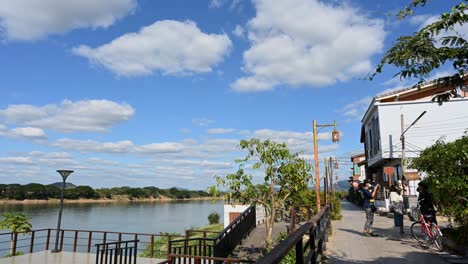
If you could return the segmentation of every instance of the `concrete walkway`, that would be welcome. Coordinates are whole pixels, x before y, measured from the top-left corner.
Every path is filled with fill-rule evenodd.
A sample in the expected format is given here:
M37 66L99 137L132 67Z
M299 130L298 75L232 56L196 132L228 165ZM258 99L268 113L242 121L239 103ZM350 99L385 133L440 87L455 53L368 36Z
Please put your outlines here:
M327 257L328 263L338 264L345 263L417 263L428 264L451 263L468 263L468 259L463 259L459 257L445 253L439 253L432 249L424 248L415 240L411 237L410 228L411 222L405 219L405 235L400 235L398 229L393 226L393 219L386 216L375 215L374 224L374 232L378 233L379 237L370 237L362 236L362 233L365 220L365 213L362 209L346 201L342 201L342 211L343 219L332 223L334 233L327 244Z
M237 258L245 260L252 260L256 261L264 254L263 251L266 246L266 229L265 224L261 224L256 226L252 231L247 238L243 240L241 246L240 244L232 254L232 258ZM275 223L273 230L273 241L276 241L281 233L286 233L289 223L284 222Z

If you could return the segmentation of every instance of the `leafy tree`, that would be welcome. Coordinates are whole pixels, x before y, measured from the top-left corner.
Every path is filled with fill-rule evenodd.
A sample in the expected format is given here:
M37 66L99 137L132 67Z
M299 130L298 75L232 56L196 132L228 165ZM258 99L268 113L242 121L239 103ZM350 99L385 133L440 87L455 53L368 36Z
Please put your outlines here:
M272 242L272 234L274 223L275 211L283 206L292 193L301 191L307 188L307 184L311 176L311 166L299 157L299 153L291 153L285 143L279 143L269 140L261 141L258 139L251 139L250 141L244 140L240 140L240 148L247 151L246 157L235 161L240 165L236 173L230 174L224 178L217 176L217 186L210 187L210 192L214 194L219 194L218 188L222 187L227 188L228 192L227 197L229 202L233 203L238 202L245 204L252 204L264 206L267 215L266 222L266 233L267 247L270 247ZM246 168L256 170L263 170L264 174L260 183L255 185L253 175L246 172Z
M456 222L460 223L463 227L468 227L468 136L466 133L463 137L453 142L446 143L442 140L438 140L435 144L421 152L420 156L411 160L411 167L419 171L427 173L427 179L434 197L435 204L441 209L443 213L453 216Z
M466 37L453 30L454 26L458 25L462 26L468 22L468 16L466 13L468 0L460 0L460 4L454 6L449 12L441 14L438 20L422 28L412 35L399 37L397 41L383 56L375 71L369 79L371 80L378 74L382 72L384 66L388 64L399 68L399 72L394 75L400 77L400 79L412 78L416 78L420 80L419 85L425 81L434 71L447 63L451 63L452 68L458 73L453 76L445 77L437 79L436 83L444 86L449 85L453 87L452 93L443 94L435 98L440 102L445 101L456 94L456 89L463 85L463 75L468 69L468 43ZM398 13L398 18L403 19L414 14L414 9L426 6L430 0L412 0L410 5L409 5Z
M23 236L24 235L30 232L32 227L31 223L28 221L30 220L27 216L23 214L11 213L4 213L3 215L4 219L0 221L0 229L8 229L12 232L11 236L10 245L10 255L14 255L13 254L14 232L15 233L23 232Z
M208 216L209 224L211 225L218 224L220 219L220 215L218 213L214 212L212 213Z

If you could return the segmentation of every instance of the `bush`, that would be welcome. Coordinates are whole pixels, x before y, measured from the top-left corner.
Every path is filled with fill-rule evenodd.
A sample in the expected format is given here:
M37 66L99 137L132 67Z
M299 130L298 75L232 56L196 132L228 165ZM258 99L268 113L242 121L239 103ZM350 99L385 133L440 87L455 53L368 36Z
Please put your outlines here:
M220 215L218 213L214 212L212 213L208 216L208 220L210 225L218 224L220 219Z

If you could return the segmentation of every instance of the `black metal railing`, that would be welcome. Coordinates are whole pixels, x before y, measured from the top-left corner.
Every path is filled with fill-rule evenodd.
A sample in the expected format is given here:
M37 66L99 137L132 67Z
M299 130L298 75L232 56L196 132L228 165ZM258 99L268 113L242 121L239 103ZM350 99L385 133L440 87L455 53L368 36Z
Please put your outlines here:
M215 264L219 263L226 264L245 264L256 263L253 261L236 259L232 258L223 258L203 256L182 255L178 254L169 254L168 259L162 262L158 263L159 264Z
M329 228L331 227L330 216L330 207L326 206L316 215L309 221L304 224L291 234L256 263L259 264L274 264L278 263L293 250L295 250L295 263L299 264L308 263L319 263L323 255L323 251L326 250L327 233ZM306 242L304 244L304 238L307 238Z
M256 213L255 206L250 206L234 220L214 238L202 238L189 238L169 241L168 249L168 254L174 254L174 259L178 259L175 255L185 255L209 257L213 257L224 258L228 257L241 242L256 226Z
M249 233L255 228L256 224L256 211L255 206L250 206L214 238L214 257L226 257L230 255L234 250Z
M117 232L109 231L87 230L61 229L59 232L59 242L58 249L63 251L87 253L96 253L96 248L92 246L98 243L116 242L130 240L138 240L138 251L140 257L144 257L164 259L167 257L169 240L183 238L186 236L179 235ZM5 233L0 233L0 258L9 255L13 255L31 253L53 249L53 239L56 233L56 229L37 229L27 233L24 232L14 233L9 232Z
M126 241L112 242L106 243L96 244L97 249L96 252L96 264L137 264L137 254L138 244L139 240L128 240Z

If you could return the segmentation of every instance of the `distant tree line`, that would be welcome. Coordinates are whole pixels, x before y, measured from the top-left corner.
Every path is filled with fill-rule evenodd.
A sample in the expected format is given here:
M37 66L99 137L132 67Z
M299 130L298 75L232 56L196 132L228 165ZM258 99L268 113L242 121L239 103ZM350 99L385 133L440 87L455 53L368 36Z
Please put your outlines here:
M87 199L112 199L118 197L126 197L130 199L151 198L156 198L165 197L173 199L182 199L202 197L209 197L210 195L204 191L195 191L176 188L175 187L168 189L161 189L153 186L140 188L126 187L128 186L120 187L94 189L89 186L78 186L65 189L64 196L65 199L78 199L82 198ZM15 200L34 199L45 200L54 198L59 199L61 191L59 187L52 185L44 185L36 183L31 183L26 185L14 184L0 184L0 199L10 199Z

